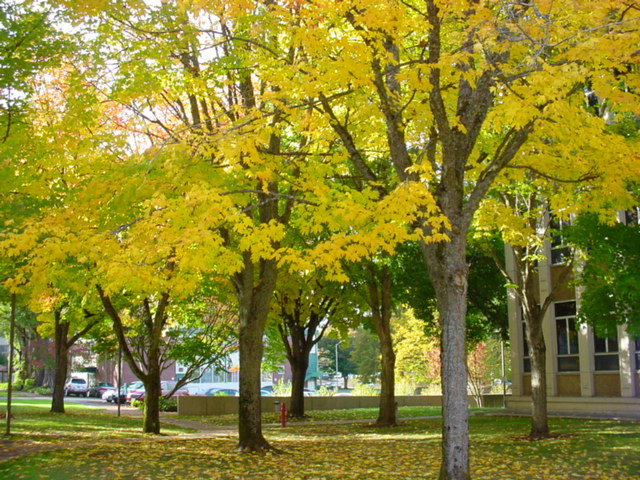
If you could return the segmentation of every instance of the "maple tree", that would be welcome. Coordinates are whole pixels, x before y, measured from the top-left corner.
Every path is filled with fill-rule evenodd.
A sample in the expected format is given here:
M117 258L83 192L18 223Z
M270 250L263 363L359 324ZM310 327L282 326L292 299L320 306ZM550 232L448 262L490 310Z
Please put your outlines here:
M411 393L415 393L415 388L435 385L439 386L441 382L440 367L440 350L438 338L427 333L424 322L420 319L409 309L401 309L393 319L393 338L396 354L396 373L399 383L408 383L411 388Z
M535 180L531 179L526 185L514 187L511 192L505 190L500 197L502 206L493 204L489 214L493 219L501 218L500 229L503 233L504 240L510 247L507 255L512 264L512 268L506 267L504 249L496 250L489 237L485 248L493 257L518 300L521 310L531 365L532 419L530 433L530 438L541 438L549 435L547 406L546 355L546 343L543 333L543 325L547 312L552 305L557 293L569 280L572 270L572 258L567 258L565 263L557 267L562 271L549 282L548 293L542 298L539 293L538 282L538 265L545 257L545 240L549 240L554 233L552 218L548 213L546 199L541 188L535 189ZM494 223L485 217L484 224L486 228ZM519 228L512 228L519 221Z
M631 159L605 168L598 165L600 152L591 150L588 141L573 141L571 147L584 153L580 156L583 163L561 172L542 173L532 170L523 175L510 172L504 175L504 187L486 200L477 219L479 227L475 233L480 237L489 229L494 228L493 235L484 238L484 247L499 267L517 300L524 324L524 331L531 364L532 418L530 438L541 438L549 435L547 411L546 346L543 330L545 316L560 292L575 276L575 254L566 243L571 221L593 211L587 217L600 216L610 219L615 209L634 201L629 183L634 181L638 174L634 159L634 139L629 137L629 112L625 110L615 113L601 100L596 103L594 93L586 90L581 109L586 113L582 127L587 139L598 134L605 135L609 146L623 159ZM546 281L546 294L541 296L539 285L540 277L539 264L546 259L558 271ZM496 249L495 241L498 237L509 245L506 265L502 247ZM599 103L597 114L606 121L592 125L590 114ZM544 141L554 143L553 132L549 132ZM629 89L622 80L619 87Z
M380 262L369 261L364 265L365 287L367 291L367 302L369 307L371 323L379 341L380 361L380 382L381 386L379 412L376 425L381 426L395 426L397 421L396 414L395 389L395 365L396 357L393 343L391 322L393 302L392 291L392 274L389 265L384 263L386 259L382 258Z
M346 288L338 284L325 282L316 275L301 275L282 273L280 284L275 293L273 308L279 334L285 349L285 353L292 370L291 399L287 409L288 415L294 417L304 417L304 388L309 362L310 352L322 339L328 328L345 328L353 322L348 319L349 314L356 315L346 293Z
M553 172L560 165L596 168L593 152L604 145L604 122L586 116L581 109L582 88L589 79L613 102L630 101L629 96L617 89L618 81L609 69L610 63L625 64L635 52L637 13L633 4L611 1L594 6L591 2L443 2L428 0L424 2L341 2L328 7L303 9L304 33L298 39L305 53L299 58L308 74L304 92L314 89L325 117L362 179L375 184L377 177L370 167L382 152L390 159L399 182L427 185L445 222L421 224L422 231L430 236L436 227L444 226L447 242L422 241L421 246L436 295L442 334L442 363L444 407L442 478L468 478L468 434L466 405L465 332L467 277L466 238L474 216L491 187L499 183L504 168ZM589 150L580 147L571 132L586 127L590 135L581 136Z
M189 296L204 270L232 280L238 298L241 369L240 447L248 451L269 448L260 428L259 366L264 328L279 268L303 271L312 263L326 267L335 280L346 280L341 263L392 250L395 243L418 239L436 297L442 335L443 425L442 478L468 478L469 462L465 356L465 330L468 281L467 236L477 210L491 187L500 183L505 169L547 173L570 167L575 171L602 170L629 156L610 145L602 120L584 115L581 90L588 82L614 105L635 100L618 87L622 75L630 86L638 83L628 70L613 72L610 66L632 64L637 46L636 4L618 0L597 3L565 0L553 2L442 1L230 2L164 2L156 8L140 2L61 2L95 28L85 47L94 51L85 64L102 61L90 80L110 103L89 102L88 116L104 110L115 129L101 139L111 145L98 156L79 140L63 147L82 153L74 159L75 177L90 170L96 180L74 195L73 208L60 209L50 231L60 231L62 220L69 221L60 239L75 236L72 256L91 264L97 278L106 278L105 291L110 293L128 289L159 298L165 295ZM291 221L305 234L332 233L331 238L302 255L294 247L281 245ZM145 148L119 156L135 139ZM610 157L603 167L601 153L606 146ZM85 93L78 89L74 101L84 101ZM559 206L566 200L559 194L552 200ZM103 235L81 236L89 228Z
M71 348L74 345L101 321L101 317L85 311L78 315L73 315L73 308L69 308L69 305L59 305L53 308L53 323L52 321L54 348L55 346L54 359L55 364L52 397L51 412L65 413L64 403L65 387L69 373L69 360Z

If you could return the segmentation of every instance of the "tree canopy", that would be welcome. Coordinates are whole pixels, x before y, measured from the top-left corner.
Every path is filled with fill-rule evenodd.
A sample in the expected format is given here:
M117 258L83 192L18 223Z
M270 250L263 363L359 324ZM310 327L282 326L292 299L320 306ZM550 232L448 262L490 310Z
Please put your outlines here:
M236 292L241 365L240 446L247 451L269 447L260 430L258 392L262 337L279 272L325 271L328 280L347 281L346 263L392 252L398 243L417 240L434 292L442 336L442 373L444 402L442 478L468 478L469 464L465 344L469 274L467 239L478 213L504 212L489 193L517 182L528 183L532 172L540 179L558 178L563 186L578 179L588 182L581 189L557 189L549 199L551 209L569 215L579 206L600 198L624 198L628 193L626 178L639 170L638 153L600 117L584 109L585 89L593 90L620 114L637 115L638 7L625 0L594 2L572 0L511 2L488 0L351 0L336 2L228 0L148 2L129 0L120 2L59 1L65 21L58 26L81 36L83 47L65 52L64 61L33 78L39 111L24 154L4 157L2 166L18 192L33 194L45 203L13 226L4 224L1 247L19 267L5 284L15 292L29 282L31 288L48 289L50 278L93 296L125 295L153 300L159 309L168 299L187 300L206 281L228 282ZM508 228L519 231L523 224L515 220ZM612 206L598 203L601 212Z

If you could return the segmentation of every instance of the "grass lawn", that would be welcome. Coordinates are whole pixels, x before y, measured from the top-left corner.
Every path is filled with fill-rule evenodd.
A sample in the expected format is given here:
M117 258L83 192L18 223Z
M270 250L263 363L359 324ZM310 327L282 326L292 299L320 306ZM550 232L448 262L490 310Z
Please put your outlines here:
M325 410L307 411L308 418L302 419L288 419L287 423L306 423L334 421L376 420L378 413L378 408L356 408L345 410ZM225 415L193 416L183 416L182 418L212 425L237 425L237 414L227 414ZM441 407L399 407L398 414L400 418L411 417L436 416L441 414ZM264 424L280 423L280 414L273 412L263 412L262 417ZM493 411L498 409L471 409L471 411Z
M13 479L99 480L103 479L170 480L231 479L437 479L440 457L440 419L411 419L392 429L373 428L364 423L322 424L314 421L294 423L284 428L273 426L265 427L265 436L282 454L244 455L236 453L236 437L187 436L187 430L169 427L162 429L166 436L145 436L140 433L140 420L71 407L66 415L53 415L38 406L16 406L16 417L12 423L18 436L0 440L0 450L15 448L35 442L54 442L51 449L0 462L0 478ZM640 423L599 420L551 419L552 430L559 436L534 443L521 438L528 432L529 420L525 418L488 415L470 418L471 446L471 472L474 479L565 479L622 480L639 478L640 467ZM371 419L370 411L359 413Z

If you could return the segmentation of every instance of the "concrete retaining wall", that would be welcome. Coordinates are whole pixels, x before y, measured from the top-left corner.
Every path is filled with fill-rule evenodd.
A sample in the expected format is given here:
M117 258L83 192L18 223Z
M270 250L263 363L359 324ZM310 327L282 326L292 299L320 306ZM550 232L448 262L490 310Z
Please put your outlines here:
M194 396L178 396L178 415L210 415L233 414L238 413L238 397ZM314 397L305 397L305 411L318 410L347 409L360 408L377 408L379 404L379 397L375 396ZM441 406L442 402L441 396L421 396L396 396L397 406ZM275 411L275 402L289 402L289 397L261 397L263 412ZM484 407L502 407L502 395L483 395ZM469 396L469 406L476 406L474 398Z

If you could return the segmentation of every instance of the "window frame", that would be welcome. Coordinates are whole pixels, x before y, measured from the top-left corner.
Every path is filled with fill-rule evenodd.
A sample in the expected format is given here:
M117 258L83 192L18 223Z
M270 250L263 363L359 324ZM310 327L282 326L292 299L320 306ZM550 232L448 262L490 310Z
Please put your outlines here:
M569 301L554 302L554 312L556 343L556 364L558 372L565 373L580 372L580 354L576 304L574 299ZM561 342L561 335L565 337L565 342ZM568 311L562 311L563 307L568 307ZM564 327L562 332L560 327ZM565 352L561 354L561 350Z

